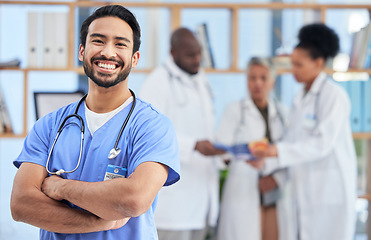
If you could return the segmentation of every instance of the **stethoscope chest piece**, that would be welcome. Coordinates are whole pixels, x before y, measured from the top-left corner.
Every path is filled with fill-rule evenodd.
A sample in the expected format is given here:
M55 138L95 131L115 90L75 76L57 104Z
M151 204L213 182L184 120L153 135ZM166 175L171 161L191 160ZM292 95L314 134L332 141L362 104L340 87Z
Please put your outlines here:
M108 159L111 159L109 160L116 158L121 151L120 147L119 149L112 148L114 149L111 149L110 153L109 151Z

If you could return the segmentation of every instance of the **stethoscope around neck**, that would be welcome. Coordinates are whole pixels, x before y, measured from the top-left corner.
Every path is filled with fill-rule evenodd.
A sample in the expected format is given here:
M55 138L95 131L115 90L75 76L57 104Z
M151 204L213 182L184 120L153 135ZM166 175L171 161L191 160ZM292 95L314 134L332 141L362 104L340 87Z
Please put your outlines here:
M272 97L272 101L276 110L276 116L279 120L282 126L282 128L285 128L285 121L280 109L280 108L276 99L277 98ZM246 100L243 100L240 102L241 114L240 124L243 125L246 123L245 116L245 112L248 107L244 105L244 101Z
M60 175L64 173L70 173L75 172L78 168L80 164L82 155L85 128L83 119L78 113L79 108L82 103L86 98L87 94L82 97L78 103L74 113L64 118L58 129L57 134L55 138L49 153L46 164L46 169L49 174L54 175ZM81 139L80 144L80 151L78 161L76 166L73 170L68 171L61 169L55 172L50 171L49 168L50 157L51 157L53 150L58 138L64 127L67 120L72 118L76 118L79 120L80 124ZM130 89L129 89L133 97L133 102L129 112L123 124L122 125L117 137L113 148L109 151L108 159L113 159L117 157L121 151L121 150L118 146L119 141L126 126L134 109L136 102L136 98L134 92Z
M323 91L325 84L329 81L327 78L323 80L323 81L319 87L318 89L319 89L317 93L311 93L310 91L306 92L303 98L308 94L314 95L315 99L313 110L313 114L307 114L306 117L309 116L314 122L313 126L311 128L312 130L316 128L317 127L319 122L318 115L320 106L319 105L321 95Z

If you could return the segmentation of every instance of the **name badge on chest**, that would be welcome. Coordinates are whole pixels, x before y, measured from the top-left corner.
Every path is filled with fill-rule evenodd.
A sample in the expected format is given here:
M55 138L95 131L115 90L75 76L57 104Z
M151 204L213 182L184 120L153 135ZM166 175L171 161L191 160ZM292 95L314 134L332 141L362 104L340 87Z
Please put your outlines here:
M303 125L304 129L309 130L313 130L316 126L317 122L317 118L316 115L312 114L307 114L306 113L305 118L303 122Z
M122 167L112 165L108 165L107 168L107 170L105 176L104 181L113 179L118 178L122 178L126 177L127 169Z

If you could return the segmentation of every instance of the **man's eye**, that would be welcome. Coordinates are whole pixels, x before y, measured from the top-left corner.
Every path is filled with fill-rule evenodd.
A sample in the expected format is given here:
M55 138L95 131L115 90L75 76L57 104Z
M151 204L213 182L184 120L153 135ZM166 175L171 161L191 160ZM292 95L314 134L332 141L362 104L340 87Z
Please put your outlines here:
M96 39L91 42L98 43L102 43L104 42L98 39Z
M126 44L122 43L117 43L117 46L124 47L126 47Z

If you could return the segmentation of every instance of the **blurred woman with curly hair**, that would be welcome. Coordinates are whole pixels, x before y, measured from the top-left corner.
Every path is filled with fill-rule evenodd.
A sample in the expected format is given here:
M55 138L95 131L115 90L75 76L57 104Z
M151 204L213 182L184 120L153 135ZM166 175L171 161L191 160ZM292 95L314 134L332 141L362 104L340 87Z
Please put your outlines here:
M345 91L329 77L324 72L326 61L336 55L339 49L339 39L335 32L323 24L312 24L303 27L299 33L299 42L292 54L292 69L295 79L303 85L303 90L295 97L289 118L288 129L282 141L270 146L265 150L253 152L255 156L262 160L255 162L255 167L271 164L275 161L279 168L288 167L290 179L292 186L292 205L295 212L292 217L293 221L287 224L295 224L293 239L308 240L349 240L353 239L355 223L356 177L356 156L352 136L350 120L351 106L349 98ZM275 160L263 160L268 157L275 157Z

